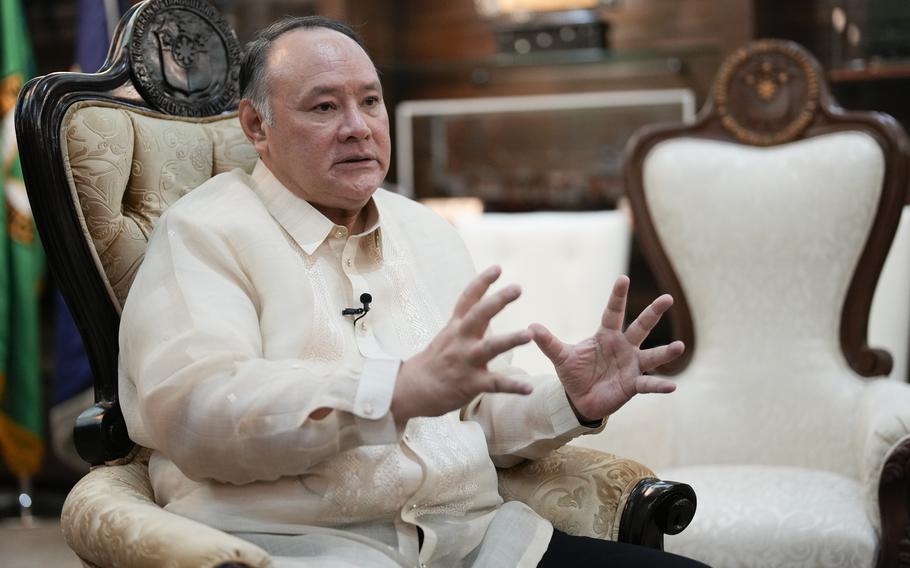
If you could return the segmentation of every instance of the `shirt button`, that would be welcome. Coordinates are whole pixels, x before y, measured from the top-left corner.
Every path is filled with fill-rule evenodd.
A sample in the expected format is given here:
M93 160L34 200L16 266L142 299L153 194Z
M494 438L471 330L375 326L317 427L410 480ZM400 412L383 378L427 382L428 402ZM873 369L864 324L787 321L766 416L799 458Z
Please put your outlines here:
M407 442L411 441L410 440L409 436L406 433L403 437L403 440Z
M411 510L415 510L416 509L418 505L416 504L412 504L411 506Z
M345 263L347 267L351 267L352 265L352 260L351 258L347 258L346 260L345 258Z
M361 321L360 326L363 331L367 331L368 327L368 325L365 321Z

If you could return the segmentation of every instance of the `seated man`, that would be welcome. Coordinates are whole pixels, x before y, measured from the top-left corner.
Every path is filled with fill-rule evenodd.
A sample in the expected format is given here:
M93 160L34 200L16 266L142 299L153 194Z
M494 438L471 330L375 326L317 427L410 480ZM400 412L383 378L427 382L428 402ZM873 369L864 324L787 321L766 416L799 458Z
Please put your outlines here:
M261 157L250 176L238 170L216 176L178 202L160 218L122 315L120 392L132 440L155 450L148 466L157 501L168 510L234 533L267 549L281 566L530 566L611 554L649 565L688 561L652 550L553 533L552 526L520 502L502 503L495 468L543 456L579 434L599 431L607 417L637 393L671 393L674 383L641 374L680 355L681 342L644 351L638 347L673 300L661 296L622 333L628 279L617 280L601 326L591 338L576 345L563 344L540 324L502 336L488 333L490 319L521 293L516 285L485 294L500 272L495 266L474 277L472 263L453 228L418 203L380 189L390 160L389 124L376 69L351 28L321 17L287 18L266 29L248 48L241 71L240 123ZM558 377L528 377L500 362L500 355L533 339L554 363Z

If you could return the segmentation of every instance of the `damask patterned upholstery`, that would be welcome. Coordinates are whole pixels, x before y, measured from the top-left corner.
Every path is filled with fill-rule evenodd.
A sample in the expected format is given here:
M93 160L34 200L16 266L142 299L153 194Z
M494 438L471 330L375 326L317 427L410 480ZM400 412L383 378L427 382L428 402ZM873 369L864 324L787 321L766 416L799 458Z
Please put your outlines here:
M711 566L729 568L746 568L757 566L784 568L872 566L876 557L878 537L865 512L862 487L856 479L826 471L784 466L727 465L723 466L699 466L665 470L666 475L682 475L700 490L699 518L684 535L668 538L668 549L678 554L697 557Z
M214 175L239 167L250 173L258 156L242 133L235 114L197 119L183 117L179 118L97 102L73 104L62 124L63 153L68 177L82 207L82 224L91 244L97 265L107 278L106 284L116 307L121 308L145 251L149 235L160 213L186 193Z
M63 121L64 155L70 188L81 203L83 229L116 307L122 307L156 220L164 209L212 175L238 167L251 171L257 156L242 134L235 115L196 119L169 116L98 102L75 104ZM65 540L87 566L121 567L126 566L213 567L228 562L264 568L272 564L264 550L215 529L165 511L156 505L148 477L148 450L142 448L121 463L96 467L76 485L67 498L61 519ZM540 461L530 462L500 472L500 490L506 500L523 500L563 532L615 540L623 510L633 488L640 481L655 475L639 463L581 448L565 448Z
M839 330L845 295L877 210L884 172L884 155L877 141L862 131L842 131L766 148L705 139L675 138L659 142L646 156L643 169L645 197L657 230L690 304L697 342L691 364L677 376L678 390L669 397L637 397L611 420L608 432L576 443L648 462L660 475L688 480L699 495L699 511L686 533L666 539L666 548L718 566L871 566L875 562L879 535L878 486L885 458L896 445L910 437L910 388L895 381L872 381L859 377L849 366L840 348Z
M272 564L267 553L258 547L238 538L194 521L166 512L155 503L148 473L149 450L142 449L128 464L96 467L79 482L68 495L61 517L61 526L67 543L88 566L147 568L171 567L212 568L227 562L241 563L252 568L266 568Z

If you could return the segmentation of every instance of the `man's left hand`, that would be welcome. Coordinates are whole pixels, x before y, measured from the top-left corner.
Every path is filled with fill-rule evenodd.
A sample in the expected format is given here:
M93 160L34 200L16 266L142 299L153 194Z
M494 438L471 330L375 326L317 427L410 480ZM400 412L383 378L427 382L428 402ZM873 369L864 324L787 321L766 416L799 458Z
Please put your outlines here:
M671 295L662 295L652 302L623 333L622 329L630 281L623 275L615 283L599 328L593 336L574 345L563 343L541 324L532 324L530 328L535 342L552 363L581 421L594 421L612 414L638 393L670 393L677 387L673 381L643 374L676 358L684 352L683 342L675 341L670 344L643 350L639 347L673 302Z

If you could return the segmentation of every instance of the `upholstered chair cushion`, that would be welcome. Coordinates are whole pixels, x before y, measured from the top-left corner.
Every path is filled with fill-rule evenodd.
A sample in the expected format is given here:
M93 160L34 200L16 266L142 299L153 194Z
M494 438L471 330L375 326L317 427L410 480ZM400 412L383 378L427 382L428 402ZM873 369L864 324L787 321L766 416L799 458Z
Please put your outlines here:
M194 521L167 512L155 503L148 473L149 450L142 449L128 464L95 468L78 482L67 497L61 517L61 526L66 542L87 566L111 567L156 568L164 566L175 568L214 568L223 563L238 563L253 568L267 568L273 564L265 551L245 541Z
M569 534L617 541L622 514L631 492L642 479L656 477L651 470L638 463L606 453L566 446L540 460L530 461L509 469L499 470L499 491L505 501L519 500L527 504L539 514L550 521L556 528Z
M535 322L545 324L560 340L576 342L592 334L596 330L615 278L627 271L630 245L630 226L627 213L620 210L592 212L548 212L513 214L489 214L461 219L456 225L479 270L498 263L504 271L494 289L514 282L522 285L522 296L496 317L494 325L503 332L516 330ZM513 350L513 364L532 374L553 372L553 366L535 345L526 345Z
M241 131L235 114L198 119L180 118L134 110L117 105L92 102L76 104L68 111L61 127L63 155L70 185L81 205L81 221L97 264L107 279L106 284L116 307L121 308L145 251L149 234L162 211L186 193L216 174L236 168L251 171L256 161L256 153Z
M668 469L662 474L688 480L699 496L699 510L690 527L681 534L666 537L664 549L678 554L695 557L711 566L734 568L761 566L780 568L826 567L869 567L875 564L878 535L865 511L862 489L856 479L831 472L786 466L742 465L698 466Z

